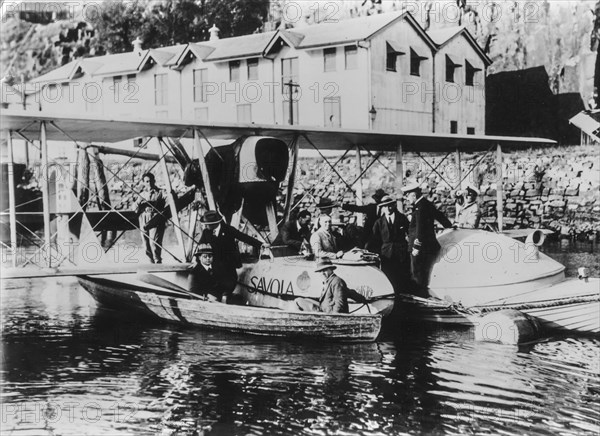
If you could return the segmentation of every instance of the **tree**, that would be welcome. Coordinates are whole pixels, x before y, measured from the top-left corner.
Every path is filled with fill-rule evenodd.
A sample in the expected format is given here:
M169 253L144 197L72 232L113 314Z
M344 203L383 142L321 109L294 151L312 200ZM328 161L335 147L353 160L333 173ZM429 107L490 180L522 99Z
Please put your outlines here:
M101 52L118 53L132 51L133 47L132 42L139 36L140 36L145 17L145 13L147 4L145 0L136 0L124 2L117 0L105 0L102 4L99 15L93 25L95 29L95 35L93 46L95 50Z

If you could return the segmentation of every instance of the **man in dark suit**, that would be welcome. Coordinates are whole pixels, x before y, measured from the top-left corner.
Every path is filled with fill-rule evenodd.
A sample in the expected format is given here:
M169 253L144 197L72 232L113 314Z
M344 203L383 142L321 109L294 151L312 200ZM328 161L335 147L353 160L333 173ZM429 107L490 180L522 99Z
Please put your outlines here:
M343 203L342 208L343 210L351 212L362 213L365 215L364 228L363 234L364 242L368 242L371 238L371 233L375 224L379 217L380 208L379 208L382 198L388 195L381 189L377 189L371 198L376 202L365 205L358 205L347 203Z
M196 262L192 267L188 277L188 291L205 296L206 299L212 301L221 301L224 295L231 292L236 287L236 282L226 275L222 269L213 264L213 252L212 247L208 244L200 244L195 254L196 258Z
M437 209L434 205L423 196L419 184L412 184L402 188L402 190L406 196L408 201L413 207L408 233L409 237L409 250L411 250L411 267L413 279L418 287L417 292L425 295L429 282L429 276L432 264L441 248L436 236L434 222L437 221L446 228L451 228L452 224L442 212Z
M410 286L410 264L406 238L409 226L409 222L405 215L398 211L396 199L390 196L384 196L378 204L383 211L383 215L375 223L372 229L372 235L367 245L368 250L378 253L381 259L381 268L392 284L396 292L406 291Z
M207 211L201 218L201 223L205 227L200 238L200 243L209 244L213 251L215 267L222 269L226 277L231 281L237 282L237 273L236 269L242 266L238 245L237 241L241 241L253 247L257 250L266 245L260 241L244 233L225 223L221 215L216 211ZM226 291L224 295L225 299L234 289Z
M295 254L300 253L303 243L308 247L311 235L310 227L311 213L307 210L303 210L299 212L296 220L289 220L283 225L278 235L273 244L274 245L287 245Z

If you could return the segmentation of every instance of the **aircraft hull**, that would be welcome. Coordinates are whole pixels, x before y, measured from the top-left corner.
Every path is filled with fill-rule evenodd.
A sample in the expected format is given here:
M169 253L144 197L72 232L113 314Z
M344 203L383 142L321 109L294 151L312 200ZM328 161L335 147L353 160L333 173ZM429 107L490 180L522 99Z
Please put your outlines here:
M402 304L410 308L405 312L422 320L452 324L477 325L484 314L505 309L514 309L535 317L549 330L567 330L585 333L600 333L600 278L592 278L585 280L564 278L564 266L538 251L536 246L518 241L499 234L475 230L455 230L444 233L438 239L443 248L432 268L428 300L406 296L402 297Z

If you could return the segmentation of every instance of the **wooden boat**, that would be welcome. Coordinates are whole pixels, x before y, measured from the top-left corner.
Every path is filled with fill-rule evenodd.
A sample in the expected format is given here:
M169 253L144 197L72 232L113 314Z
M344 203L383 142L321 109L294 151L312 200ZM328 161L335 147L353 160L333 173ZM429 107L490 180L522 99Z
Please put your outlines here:
M567 330L584 333L600 333L600 278L566 278L564 266L539 251L545 237L540 231L532 231L524 243L501 234L476 230L451 230L437 237L442 248L432 268L430 279L429 298L418 298L408 295L402 296L402 303L409 308L406 313L428 321L453 324L475 325L482 322L482 316L488 313L508 309L514 309L537 318L544 327L551 330Z
M198 299L177 290L177 286L173 285L168 288L149 284L130 274L122 274L109 277L79 276L79 283L101 304L121 310L131 310L153 316L171 322L242 333L292 338L306 338L331 341L354 342L373 342L381 331L382 313L370 314L364 310L348 314L331 314L249 306L250 305L230 305ZM351 310L365 305L352 305Z

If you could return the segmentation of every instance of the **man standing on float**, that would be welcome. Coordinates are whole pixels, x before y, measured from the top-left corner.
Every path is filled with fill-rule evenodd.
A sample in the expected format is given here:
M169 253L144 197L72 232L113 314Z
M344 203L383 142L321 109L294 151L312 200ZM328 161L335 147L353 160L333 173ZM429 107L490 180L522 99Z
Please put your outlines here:
M434 223L436 220L446 228L451 228L452 224L442 212L438 210L435 206L422 195L422 190L418 184L412 184L402 188L402 190L406 196L409 203L413 208L408 232L409 238L409 242L408 246L411 254L411 270L413 278L417 286L416 292L426 294L429 282L429 275L432 264L436 257L441 247L436 237Z

